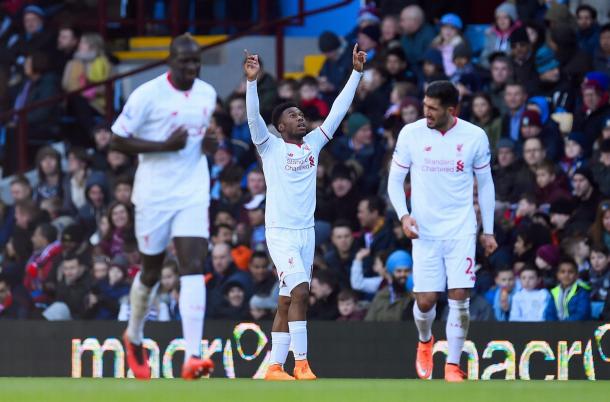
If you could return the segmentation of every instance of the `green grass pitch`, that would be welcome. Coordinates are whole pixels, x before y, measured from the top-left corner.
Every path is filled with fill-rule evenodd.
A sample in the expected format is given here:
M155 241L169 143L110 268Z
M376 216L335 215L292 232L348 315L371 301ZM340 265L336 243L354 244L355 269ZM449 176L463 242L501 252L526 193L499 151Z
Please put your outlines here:
M428 381L414 380L388 380L324 379L311 382L269 383L260 380L240 379L236 380L222 379L204 379L192 382L164 379L145 382L130 379L2 378L0 382L0 402L69 402L73 401L94 402L116 402L121 401L146 402L159 401L170 402L203 401L226 402L294 402L303 401L322 402L357 401L391 402L395 401L408 402L461 402L480 402L496 401L500 402L579 401L591 402L608 400L608 382L566 381L474 381L461 384L449 384L439 380Z

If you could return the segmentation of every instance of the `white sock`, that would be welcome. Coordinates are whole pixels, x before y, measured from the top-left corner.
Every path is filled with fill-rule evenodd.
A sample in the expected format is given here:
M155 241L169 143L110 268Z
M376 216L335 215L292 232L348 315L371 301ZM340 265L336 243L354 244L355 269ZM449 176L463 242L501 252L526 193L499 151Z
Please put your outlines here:
M431 327L436 316L436 304L427 312L422 312L419 308L416 301L414 304L413 311L414 320L419 334L419 340L422 342L427 342L431 339L432 335Z
M144 285L140 280L140 272L135 277L131 286L129 298L130 302L130 312L127 329L127 335L131 342L138 345L142 343L144 325L151 301L150 296L154 287L150 288Z
M203 275L199 274L197 275L188 275L180 277L180 285L179 307L181 318L183 336L186 344L185 359L194 356L199 357L201 354L201 344L203 329L205 312L206 290Z
M307 360L307 321L293 321L288 323L290 336L293 348L293 352L295 360Z
M284 365L289 351L290 344L291 338L290 333L280 332L271 332L272 341L271 356L270 363Z
M448 347L447 363L455 364L459 365L461 355L464 343L467 336L469 325L469 299L463 300L464 301L448 299L449 311L446 326L446 332Z

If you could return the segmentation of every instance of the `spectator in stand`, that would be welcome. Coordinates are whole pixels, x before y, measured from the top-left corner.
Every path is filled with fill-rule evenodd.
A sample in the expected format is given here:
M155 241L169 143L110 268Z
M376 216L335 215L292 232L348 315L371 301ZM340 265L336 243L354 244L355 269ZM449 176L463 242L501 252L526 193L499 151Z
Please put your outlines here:
M514 79L515 81L528 88L533 88L537 87L538 78L535 66L534 50L527 33L526 28L521 27L512 32L510 37L511 51L511 58L513 63Z
M78 216L85 228L87 235L93 234L96 230L96 226L102 215L105 215L108 202L110 197L107 182L104 174L100 172L93 172L87 179L85 188L85 192L87 203L79 209Z
M250 276L245 272L238 269L234 263L231 254L231 249L229 245L225 243L219 243L214 245L211 253L212 267L211 278L206 284L208 290L207 294L207 303L211 316L215 315L224 299L227 284L236 282L240 283L248 296L252 293L252 284Z
M575 116L574 127L574 131L580 131L584 133L587 141L584 154L588 157L592 154L592 148L594 143L598 138L608 118L610 118L610 106L608 103L608 92L609 78L606 74L599 72L592 72L587 74L581 88L583 107Z
M362 196L358 187L355 183L355 172L346 163L338 163L333 167L330 178L330 194L325 201L320 204L320 217L324 217L327 222L333 222L341 220L349 222L353 230L358 230L357 211L358 204Z
M610 250L610 200L605 200L600 202L596 210L595 220L590 229L589 234L595 245L603 244Z
M222 171L219 177L219 180L221 184L220 199L218 200L212 200L212 210L216 211L220 208L225 208L234 218L239 218L246 197L243 193L241 186L241 182L243 174L242 169L236 166L230 166Z
M331 234L331 245L329 249L324 255L324 261L327 263L329 272L334 276L340 288L344 289L350 287L350 271L356 252L354 245L354 239L351 225L349 221L340 220L333 223Z
M536 182L537 186L536 193L536 202L538 205L551 204L560 199L566 199L570 198L570 193L557 178L556 171L556 165L547 160L540 164L536 169Z
M57 240L57 230L51 225L47 223L42 223L36 227L31 239L33 247L33 253L27 262L24 283L25 288L29 293L32 299L37 305L45 306L53 302L56 278L53 270L54 262L61 257L61 244Z
M29 318L30 314L28 306L22 302L21 298L15 297L9 283L9 279L4 274L0 273L0 320L25 319Z
M395 242L395 237L393 231L393 226L390 219L386 219L386 205L384 200L376 196L368 196L361 200L358 206L358 220L362 229L361 235L356 242L357 249L368 248L372 254L363 260L363 267L364 277L373 275L372 269L373 261L372 257L382 250L390 250L394 248Z
M434 81L447 79L447 77L444 70L442 53L437 48L429 48L424 53L421 60L421 76L420 85L424 91L428 84Z
M596 49L593 56L593 66L594 70L598 71L603 72L608 76L610 76L610 22L601 27L600 31L599 40L599 45Z
M216 308L212 311L210 315L212 318L238 321L243 320L248 318L249 310L248 297L247 299L243 284L238 281L232 281L225 284L223 291L223 298Z
M450 77L454 74L456 67L453 61L453 57L454 49L460 44L465 43L461 35L463 24L460 17L457 14L449 13L442 16L440 20L440 32L433 40L430 45L442 52L444 70L445 74Z
M167 258L162 267L159 291L158 295L160 304L166 305L171 320L181 320L179 309L179 297L180 285L177 261L172 258Z
M401 121L400 130L403 125L413 123L421 118L422 114L422 106L420 101L416 98L412 96L408 96L400 102L400 111ZM397 132L396 135L397 138Z
M383 51L385 52L392 49L401 47L400 42L400 21L398 15L392 14L385 14L380 24L381 35L380 42Z
M331 31L325 31L318 37L318 44L319 50L325 55L325 61L319 73L318 78L319 89L325 101L329 104L333 102L347 78L352 68L352 57L347 45L341 38Z
M266 184L264 175L262 170L260 167L256 167L248 172L246 179L246 188L251 199L257 195L264 195L266 191Z
M411 280L413 262L410 254L403 250L393 251L388 258L386 264L386 268L391 282L384 288L377 292L369 308L365 317L365 321L399 321L404 320L407 314L407 310L413 301L412 286L412 278Z
M506 206L517 202L520 195L533 189L533 185L529 171L526 165L516 158L514 150L514 144L509 138L500 138L497 143L496 150L496 162L492 169L494 179L496 194L496 202Z
M249 202L244 205L245 210L247 210L250 232L251 232L249 245L252 250L263 250L266 248L265 229L265 195L261 194L258 194Z
M27 201L32 199L33 191L29 181L24 175L16 175L10 182L10 189L11 197L13 201L13 205L6 207L2 216L2 222L0 225L0 247L4 248L4 247L12 235L15 228L15 205L20 202Z
M435 28L427 24L424 12L420 6L416 5L411 5L404 8L401 12L400 16L401 40L401 44L406 54L409 65L414 66L418 65L427 48L429 47L436 34Z
M559 239L569 234L575 233L574 224L572 217L576 204L573 200L561 199L551 204L549 214L553 232L553 237L555 244L559 243Z
M67 159L68 167L66 174L63 178L62 182L63 206L63 210L73 212L84 206L86 202L85 189L86 180L89 173L88 168L88 157L85 149L81 147L74 147L69 150Z
M535 262L536 252L539 246L550 243L551 239L549 230L540 224L532 224L528 225L520 225L516 231L516 240L514 246L514 252L515 260L528 264L532 264Z
M549 289L553 288L557 283L557 277L556 279L557 269L560 258L560 251L558 247L552 244L545 244L537 247L536 254L535 265L538 270L541 288Z
M610 197L610 139L606 139L600 142L599 153L598 159L592 161L591 168L595 182L598 184L600 192L606 197ZM610 119L607 120L610 124Z
M311 282L310 304L307 313L308 319L315 320L336 320L339 315L337 307L337 301L338 287L335 279L330 272L322 270L314 270Z
M553 303L553 298L547 289L538 289L539 281L539 274L536 268L530 265L526 265L521 271L519 275L520 281L522 288L513 296L510 310L509 321L527 321L532 322L549 321L553 321L557 319Z
M362 321L367 313L358 307L358 296L355 292L350 289L344 289L339 292L337 299L337 307L339 314L337 321Z
M93 278L90 292L86 297L86 302L87 309L84 313L83 318L101 320L116 320L118 316L121 299L128 296L130 287L126 280L127 275L128 261L123 255L118 255L113 258L109 268L105 277Z
M111 74L112 67L105 53L103 37L96 33L84 33L81 38L73 58L66 65L62 80L62 86L65 91L72 91L88 85L106 80ZM77 124L81 132L87 132L106 111L105 86L99 86L88 89L79 95L73 96L68 99L68 111L76 118Z
M581 83L585 73L592 70L592 65L591 56L586 52L578 47L577 35L573 26L569 24L559 24L551 29L548 39L548 44L555 54L555 56L559 62L561 70L567 79L569 83L573 88L577 88Z
M568 136L565 142L564 155L559 164L562 170L567 176L571 180L576 170L582 167L587 167L587 161L584 155L584 148L586 141L584 134L577 132L571 132Z
M252 279L253 287L253 297L257 297L259 303L263 303L268 308L277 308L279 284L276 278L276 275L272 269L268 255L262 251L257 251L252 254L248 267L249 272Z
M559 321L582 321L589 320L591 316L590 305L590 287L585 283L578 279L578 270L577 265L571 258L564 258L560 261L557 276L559 285L552 289L551 292L557 317Z
M108 170L110 167L107 160L107 156L112 135L110 127L106 124L101 124L94 127L91 131L94 142L94 147L90 156L91 166L92 170L103 171Z
M364 293L366 297L373 297L378 290L383 286L384 282L389 283L391 278L388 274L385 264L388 256L387 250L383 250L379 252L374 256L373 267L373 272L377 275L364 278L363 271L363 260L370 256L370 249L366 248L361 248L356 254L353 260L350 270L350 284L353 289L358 291Z
M73 58L79 44L81 33L77 28L69 25L64 25L59 27L57 38L57 44L54 63L54 70L57 76L62 76L68 62Z
M610 255L608 249L605 245L601 244L602 245L593 245L591 248L590 260L591 264L591 268L589 276L589 281L591 288L591 293L590 297L593 302L604 302L606 299L610 289L610 262L609 257Z
M57 291L56 298L57 302L66 304L70 313L71 319L79 319L83 318L86 308L86 297L90 290L91 284L91 280L85 265L75 257L69 257L63 261L60 270L61 278L57 285Z
M126 175L135 176L135 169L131 162L130 156L119 151L112 149L108 151L107 160L109 167L104 171L108 185L110 189L114 188L115 182L117 178L121 176Z
M492 103L491 97L486 92L477 92L472 96L471 111L471 122L480 127L486 132L489 140L491 149L495 149L501 134L501 119L496 109Z
M553 161L558 160L563 147L559 133L554 131L543 128L540 113L534 110L525 110L522 115L520 126L520 135L519 140L517 143L517 148L520 149L525 141L530 138L538 138L542 143L545 150L545 154Z
M601 199L601 195L595 185L592 174L590 169L582 167L576 170L572 178L572 182L573 194L577 202L577 206L572 215L572 219L578 226L584 235L595 219L595 212Z
M536 69L539 78L538 87L531 92L544 98L551 101L551 109L554 111L562 111L573 110L575 102L575 93L574 86L570 84L567 76L561 72L559 64L552 51L548 46L542 46L536 51L535 62Z
M577 39L579 47L591 56L593 55L599 43L600 29L597 20L597 10L593 7L587 4L580 4L576 10L576 20L578 28L577 33Z
M108 232L101 242L100 247L104 254L113 258L124 253L124 244L130 240L135 239L134 222L133 213L129 205L118 202L115 202L109 206L107 213L110 227Z
M320 96L320 91L318 86L318 82L314 77L306 76L300 81L299 90L300 107L303 109L312 108L316 110L322 118L328 116L329 109L328 105Z
M401 47L393 47L385 52L385 59L384 66L388 73L391 83L401 82L405 81L410 82L416 85L417 83L417 77L408 64L405 52Z
M491 80L486 89L486 93L488 93L494 106L501 114L505 114L508 110L504 100L504 92L506 84L509 82L513 74L512 63L510 58L506 55L502 53L495 53L489 56L489 60Z
M56 197L63 198L62 183L61 156L55 149L49 146L47 146L40 149L36 156L36 162L38 177L38 182L33 195L35 201L40 205L40 202L45 199Z
M133 189L133 177L128 175L124 175L116 178L114 185L113 192L113 197L115 201L122 203L129 206L130 208L134 208L131 202L131 197Z
M504 266L496 271L494 280L495 282L495 286L486 292L485 297L487 301L492 307L494 316L497 321L508 321L512 300L518 288L515 285L515 274L510 266Z
M527 92L525 87L522 83L522 81L511 81L505 85L504 102L507 110L502 119L502 136L507 137L516 142L519 140L520 126L521 121L525 108L527 97Z
M589 276L589 272L591 265L589 261L590 253L590 240L584 236L577 235L562 239L561 243L561 247L565 256L567 256L574 260L577 265L579 277L586 281Z
M482 67L489 68L490 63L489 56L496 52L509 53L510 49L510 44L509 39L512 32L521 26L518 16L517 10L514 4L507 2L502 2L495 10L495 23L485 31L485 43L480 58L480 63Z

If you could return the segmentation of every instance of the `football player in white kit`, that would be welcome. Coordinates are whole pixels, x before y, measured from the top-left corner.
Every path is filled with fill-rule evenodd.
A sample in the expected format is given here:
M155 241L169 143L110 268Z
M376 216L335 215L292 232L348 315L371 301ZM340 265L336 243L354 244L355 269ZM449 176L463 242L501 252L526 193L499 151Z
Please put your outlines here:
M434 339L430 330L436 314L435 306L441 292L448 288L449 313L446 328L448 347L447 363L445 367L445 380L453 382L463 381L466 375L459 368L460 357L469 326L469 293L476 280L474 268L477 222L473 203L474 175L476 175L483 230L481 240L487 255L498 247L493 233L495 195L490 166L490 151L487 135L482 129L455 116L459 98L458 90L448 81L435 81L427 87L424 99L424 118L404 127L399 134L389 174L388 191L391 202L401 221L403 230L412 241L414 292L417 300L414 306L414 318L419 334L416 367L419 378L430 378L433 367L432 354ZM411 176L411 215L407 208L404 181L409 171Z
M316 176L319 152L330 140L347 112L358 86L366 59L366 53L357 50L357 44L353 50L353 70L344 88L334 102L328 116L320 126L308 133L303 112L294 103L284 103L276 107L272 114L272 123L280 133L281 139L269 133L265 122L260 115L256 81L260 68L257 55L250 55L246 52L245 72L247 79L246 101L248 122L253 142L262 160L264 173L267 185L265 222L267 247L278 272L280 283L278 308L272 328L271 364L265 376L266 380L312 380L316 378L307 362L307 340L306 315L314 254L314 214L316 203ZM285 372L283 368L291 343L295 359L294 377Z
M186 345L182 377L186 379L198 378L214 369L211 360L201 358L201 343L205 310L205 289L203 269L208 247L209 227L208 218L209 196L209 174L207 161L203 151L203 140L216 104L216 91L211 85L197 78L201 67L200 47L190 35L186 34L172 40L168 61L169 71L137 88L130 96L122 112L113 125L112 148L126 153L139 154L139 163L136 174L132 200L135 206L135 227L139 250L142 257L142 270L134 279L130 293L130 315L127 329L123 337L127 353L128 363L136 378L146 379L151 377L147 354L142 342L145 317L158 286L166 249L173 238L179 264L180 286L179 305L183 335Z

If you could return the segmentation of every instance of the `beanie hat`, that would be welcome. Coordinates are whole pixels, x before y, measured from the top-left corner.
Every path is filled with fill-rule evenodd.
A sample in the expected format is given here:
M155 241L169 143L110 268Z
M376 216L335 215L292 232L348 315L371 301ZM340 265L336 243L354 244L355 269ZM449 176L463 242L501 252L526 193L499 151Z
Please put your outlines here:
M469 45L464 42L462 42L455 47L453 51L453 57L452 55L453 60L460 57L466 58L470 59L471 55L471 51Z
M377 10L374 3L372 3L360 8L358 14L357 23L360 24L365 21L369 21L375 23L379 23L380 21Z
M129 267L129 262L127 258L122 254L118 254L113 257L110 264L110 267L118 267L123 273L125 277L127 274L127 270Z
M353 113L348 119L347 125L348 127L348 134L351 138L359 129L368 124L370 124L370 120L364 115L360 113Z
M568 7L563 4L553 3L548 9L545 13L544 20L555 23L568 23L573 20L573 18Z
M511 33L509 40L512 46L513 45L517 43L530 43L526 28L522 26L521 26Z
M434 48L430 48L425 51L425 52L422 58L422 62L428 62L437 66L443 66L443 61L442 54L438 49Z
M79 244L84 241L85 235L80 225L74 224L70 224L64 228L61 234L61 242L74 242Z
M330 31L324 31L319 37L318 42L318 46L321 52L325 53L333 51L337 49L341 46L341 42L338 36L334 33Z
M546 244L541 246L537 249L536 256L539 257L552 267L556 266L559 262L559 258L560 254L559 249L555 246L551 244Z
M542 74L547 72L555 68L559 67L559 63L555 57L554 53L550 48L546 46L542 46L536 53L535 58L535 66L538 74Z
M238 268L243 271L248 271L248 267L251 257L253 253L251 249L243 245L241 245L236 247L231 250L231 256L235 265Z
M449 25L457 29L458 30L462 30L463 26L463 24L461 18L456 14L452 13L448 13L444 15L443 15L440 20L440 25Z
M584 176L589 182L592 186L593 186L597 185L594 179L592 171L587 167L582 167L582 166L575 170L575 171L573 175L574 176L578 174Z
M550 204L550 214L571 215L574 209L574 204L570 199L561 198L554 202Z
M587 141L586 140L586 136L581 132L572 132L568 135L568 139L577 143L584 149L586 146Z
M44 18L45 14L44 10L40 7L36 5L29 5L23 9L23 13L24 15L28 13L37 14L40 18Z
M390 254L386 262L386 266L387 272L391 274L398 268L405 268L412 269L413 263L412 257L408 252L401 250L397 250Z
M375 24L373 25L369 25L359 30L361 31L359 32L367 36L373 41L377 43L379 43L381 35L381 31L380 30L379 25Z
M524 127L531 126L542 127L542 125L540 115L537 111L533 110L525 110L522 115L521 122L521 126Z
M497 143L496 148L497 150L507 148L509 149L514 150L515 146L515 143L509 138L500 138Z
M518 20L517 8L514 4L507 2L502 2L495 10L495 14L496 18L499 14L507 14L511 19L514 22Z
M604 92L608 91L609 81L608 75L603 72L599 71L594 71L586 74L581 88L593 88L599 92Z

